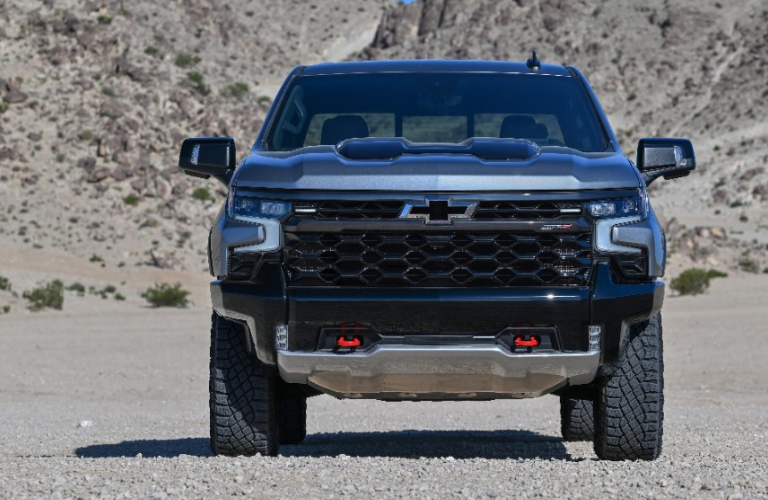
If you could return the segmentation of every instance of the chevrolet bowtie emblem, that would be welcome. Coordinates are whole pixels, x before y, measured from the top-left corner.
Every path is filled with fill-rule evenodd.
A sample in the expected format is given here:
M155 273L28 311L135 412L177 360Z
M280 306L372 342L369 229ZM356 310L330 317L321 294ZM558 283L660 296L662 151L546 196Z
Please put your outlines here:
M454 201L449 198L426 198L424 204L418 204L406 203L399 217L409 219L423 219L426 224L452 224L455 219L470 219L473 215L477 207L477 203L465 202L458 202Z

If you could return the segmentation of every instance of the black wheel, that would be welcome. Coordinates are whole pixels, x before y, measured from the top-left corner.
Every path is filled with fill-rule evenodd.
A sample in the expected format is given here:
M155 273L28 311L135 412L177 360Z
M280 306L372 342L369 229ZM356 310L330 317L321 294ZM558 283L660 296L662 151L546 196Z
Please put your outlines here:
M211 448L215 454L231 456L263 454L276 456L278 449L278 429L276 421L275 376L267 367L261 364L253 353L249 353L245 327L220 317L214 313L212 319L210 367L210 410Z
M570 398L572 397L560 396L561 430L564 441L592 441L595 437L594 410L594 404L592 400Z
M661 316L658 314L649 320L632 326L628 332L628 342L618 362L604 367L604 374L599 382L599 392L595 404L595 452L601 459L616 460L654 460L661 454L663 427L663 349Z
M278 410L279 442L281 445L286 444L298 444L302 442L306 436L306 427L307 407L306 398L297 398L295 399L288 399L278 400Z

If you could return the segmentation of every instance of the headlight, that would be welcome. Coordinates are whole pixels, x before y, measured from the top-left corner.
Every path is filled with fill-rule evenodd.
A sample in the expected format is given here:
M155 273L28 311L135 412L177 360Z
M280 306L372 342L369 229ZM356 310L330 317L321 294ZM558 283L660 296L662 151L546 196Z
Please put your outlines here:
M647 204L644 196L638 196L638 197L609 200L592 201L587 203L587 213L593 217L601 219L608 218L620 218L640 216L644 220L647 215Z
M642 188L635 197L591 201L586 203L586 212L595 219L595 238L594 242L595 248L598 252L612 253L633 254L642 252L639 248L614 243L612 235L614 228L621 225L638 223L648 217L650 208L648 202L646 189Z
M291 203L277 200L265 200L252 196L247 192L242 192L232 187L229 194L228 205L228 216L232 219L250 223L255 226L253 243L232 248L234 253L259 253L275 251L281 248L282 236L282 230L279 219L290 213L292 209Z
M264 219L279 219L288 214L292 208L291 203L282 201L270 200L265 200L251 196L246 192L240 192L233 188L230 193L229 202L229 216L234 219L249 222L259 222Z

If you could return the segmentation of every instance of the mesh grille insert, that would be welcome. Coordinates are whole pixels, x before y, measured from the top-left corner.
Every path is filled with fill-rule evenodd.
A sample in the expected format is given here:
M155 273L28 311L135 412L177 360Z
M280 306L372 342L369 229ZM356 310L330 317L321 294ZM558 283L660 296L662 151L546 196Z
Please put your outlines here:
M591 233L475 232L416 233L393 232L292 233L287 231L285 253L290 285L297 286L405 287L500 287L523 286L587 286L592 265Z

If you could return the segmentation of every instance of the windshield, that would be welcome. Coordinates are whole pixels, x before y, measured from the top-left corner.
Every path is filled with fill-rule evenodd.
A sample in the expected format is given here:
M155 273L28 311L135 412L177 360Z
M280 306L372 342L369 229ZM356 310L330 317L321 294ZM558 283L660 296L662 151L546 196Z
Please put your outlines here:
M269 150L289 151L309 146L334 145L349 138L380 137L402 137L416 143L457 143L473 137L485 137L527 139L541 145L564 146L586 152L604 151L609 143L590 100L579 79L570 77L477 73L375 73L359 74L306 76L297 78L279 112L267 140Z

